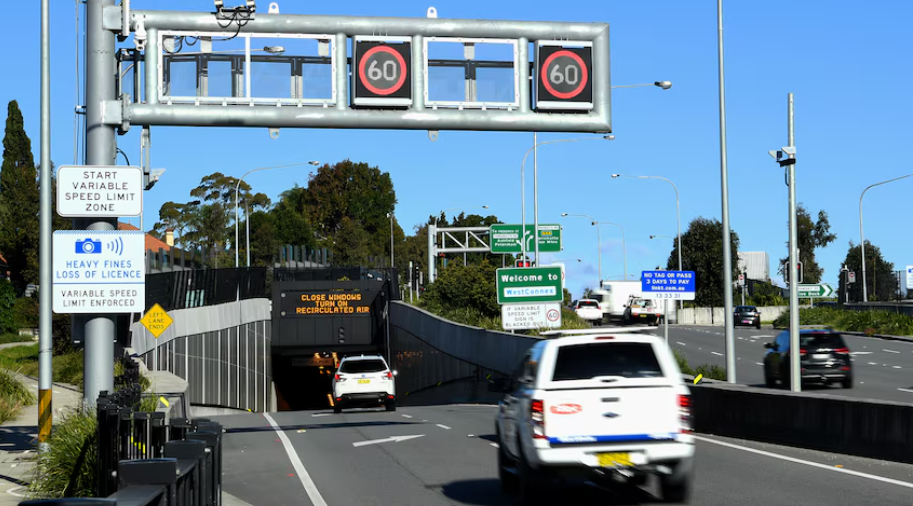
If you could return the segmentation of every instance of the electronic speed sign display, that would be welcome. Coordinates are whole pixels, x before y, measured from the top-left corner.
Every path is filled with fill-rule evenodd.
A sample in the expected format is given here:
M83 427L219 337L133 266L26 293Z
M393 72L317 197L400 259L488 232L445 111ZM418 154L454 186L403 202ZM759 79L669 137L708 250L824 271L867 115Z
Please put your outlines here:
M352 73L353 83L352 88L353 92L352 103L357 106L411 106L412 99L411 40L407 38L375 37L360 36L353 39L353 66Z
M535 66L536 80L535 109L540 110L593 110L592 42L554 41L537 41Z

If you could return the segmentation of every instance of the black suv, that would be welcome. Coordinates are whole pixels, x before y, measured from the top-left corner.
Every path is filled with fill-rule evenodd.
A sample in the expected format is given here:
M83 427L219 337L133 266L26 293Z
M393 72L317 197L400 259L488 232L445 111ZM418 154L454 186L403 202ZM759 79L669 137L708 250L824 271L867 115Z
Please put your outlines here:
M740 326L744 325L753 326L757 329L760 329L761 325L761 318L760 313L755 306L737 306L734 310L734 317L733 321L735 326Z
M826 384L839 382L843 388L853 388L853 368L850 355L850 351L841 335L830 328L801 328L800 333L800 371L803 385L807 382L820 382ZM774 387L778 379L784 388L790 386L790 334L788 330L779 334L773 343L764 343L768 350L764 359L764 368L765 384L769 387Z

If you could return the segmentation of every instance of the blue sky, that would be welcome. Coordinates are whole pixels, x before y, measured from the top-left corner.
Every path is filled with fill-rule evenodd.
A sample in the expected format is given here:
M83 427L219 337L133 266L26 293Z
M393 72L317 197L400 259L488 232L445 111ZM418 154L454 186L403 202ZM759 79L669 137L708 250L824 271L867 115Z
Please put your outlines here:
M810 211L826 210L838 241L817 253L827 281L835 283L850 240L859 241L858 197L866 185L912 172L907 149L913 100L905 85L913 79L910 63L913 46L905 26L913 14L913 4L899 0L867 5L861 2L795 1L729 2L724 5L728 150L731 225L741 238L741 251L768 251L773 277L787 238L787 191L781 171L766 152L786 145L787 92L796 94L797 195ZM586 219L558 217L562 212L587 214L625 226L629 273L665 264L672 242L667 239L649 240L650 234L675 235L676 225L674 193L665 182L610 178L610 173L667 176L680 190L683 227L695 217L721 217L715 1L579 2L568 4L531 0L522 3L463 0L434 3L440 17L597 22L611 23L612 85L672 80L673 89L643 88L613 90L613 124L616 140L547 146L539 150L540 223L564 223L565 251L556 257L572 261L567 286L576 294L596 281L596 235ZM251 168L312 160L334 162L347 158L376 165L391 173L398 196L397 215L405 229L446 208L461 208L471 212L485 204L505 222L520 222L519 166L524 153L532 144L532 133L444 132L432 144L424 131L283 130L276 141L263 129L153 127L152 166L168 169L160 183L145 196L146 225L155 223L160 205L168 200L185 201L202 176L217 171L238 177ZM0 33L7 76L0 88L0 100L19 100L37 159L39 142L39 2L9 2L6 19L17 20ZM73 163L74 47L74 3L52 0L52 158L58 166ZM865 201L866 235L898 269L913 262L912 244L901 219L913 187L913 178L870 190ZM423 17L429 3L406 0L394 2L290 2L279 2L283 13ZM250 176L249 184L273 198L295 183L306 185L307 169L289 168ZM602 227L603 277L623 275L620 235L614 227ZM133 9L212 10L211 0L133 0ZM139 130L135 128L118 141L135 165L139 159ZM532 177L527 178L527 221L532 222ZM539 142L575 135L542 133Z

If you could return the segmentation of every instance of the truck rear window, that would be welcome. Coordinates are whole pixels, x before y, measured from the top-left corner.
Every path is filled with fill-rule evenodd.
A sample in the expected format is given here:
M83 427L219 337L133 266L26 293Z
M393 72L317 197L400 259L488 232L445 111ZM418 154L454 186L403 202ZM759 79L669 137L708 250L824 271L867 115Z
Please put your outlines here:
M339 372L357 374L379 372L386 370L386 367L383 361L377 360L357 360L353 361L345 361L340 366Z
M600 376L619 376L627 378L642 378L661 377L663 373L650 343L600 343L563 346L559 348L552 380L557 381L585 380Z
M839 334L826 333L817 334L813 333L800 335L800 346L803 347L813 347L811 346L838 348L846 347L845 343Z

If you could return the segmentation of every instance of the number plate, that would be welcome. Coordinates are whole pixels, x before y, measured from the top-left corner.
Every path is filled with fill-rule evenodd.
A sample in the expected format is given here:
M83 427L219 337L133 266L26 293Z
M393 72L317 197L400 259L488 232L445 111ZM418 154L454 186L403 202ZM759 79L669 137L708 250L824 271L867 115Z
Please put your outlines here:
M751 320L743 320L742 323L749 324L751 323Z
M360 384L368 384L370 383L370 379L359 379L358 382Z
M830 358L829 354L813 354L812 357L814 359L823 360L821 359L826 359Z
M625 452L621 452L619 453L601 453L597 454L600 467L629 467L633 465L630 459L629 453Z

